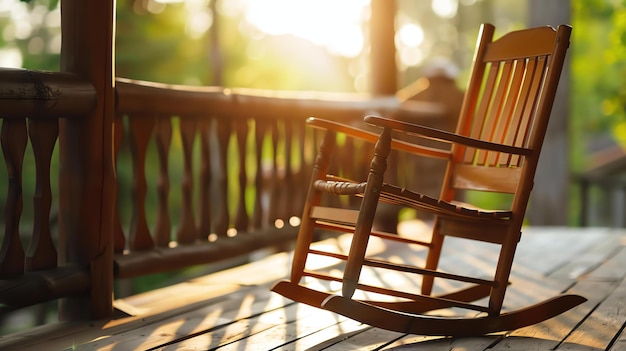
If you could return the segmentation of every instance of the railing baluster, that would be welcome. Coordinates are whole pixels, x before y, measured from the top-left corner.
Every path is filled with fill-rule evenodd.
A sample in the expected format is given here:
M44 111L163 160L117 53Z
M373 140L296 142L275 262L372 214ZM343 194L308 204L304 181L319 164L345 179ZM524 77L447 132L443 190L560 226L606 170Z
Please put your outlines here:
M4 119L0 133L0 142L5 160L8 176L8 188L5 207L5 231L4 238L0 252L0 278L9 278L22 274L24 270L24 254L19 235L19 223L22 212L23 201L22 194L22 168L24 155L27 142L27 134L26 121L23 119Z
M246 204L247 172L246 168L247 140L248 130L249 132L248 122L246 119L235 122L235 135L237 139L239 168L238 172L239 190L239 195L234 226L238 232L247 231L249 223L249 217L246 208Z
M278 148L279 136L278 122L274 122L271 126L272 161L272 167L271 172L268 177L269 179L268 184L269 189L268 224L273 227L278 217L278 213L277 209L280 183L279 182Z
M219 164L216 181L219 192L217 195L218 215L216 216L215 231L217 235L221 236L225 235L229 226L229 220L228 181L227 166L228 146L231 134L230 120L220 119L217 122L217 127L216 131L218 144Z
M172 132L171 124L169 116L159 116L155 128L156 145L158 160L158 167L159 171L157 189L157 213L156 222L154 230L154 239L157 247L167 247L171 239L171 223L169 211L169 202L168 204L170 186L169 173L169 155Z
M258 229L263 227L263 222L264 208L263 203L264 177L263 154L263 147L267 130L267 123L263 120L255 120L255 144L256 148L255 152L256 160L255 189L254 211L253 218L253 227Z
M155 121L153 117L137 116L129 120L130 132L130 146L133 163L133 201L133 212L131 222L129 244L131 250L143 250L151 248L154 246L147 223L145 208L145 204L147 189L145 169L146 154L149 141L154 127Z
M284 122L284 149L285 159L283 185L281 188L281 194L280 198L281 204L281 212L278 217L287 222L290 216L295 213L291 201L293 194L295 194L295 188L293 176L292 158L293 126L291 121L286 119Z
M32 238L26 255L25 264L25 271L32 271L53 268L57 266L57 253L52 240L50 230L50 213L52 198L50 179L50 169L51 161L57 138L59 129L58 120L54 119L29 119L29 135L34 155L36 170L36 182L35 191L33 199L34 213Z
M200 136L200 175L198 187L199 189L198 224L197 226L198 234L202 240L208 239L211 232L212 216L211 212L212 208L211 203L211 183L212 179L211 160L212 160L211 153L211 120L205 119L198 120L198 129Z
M121 224L119 202L117 201L119 197L119 184L117 180L114 184L114 201L113 199L114 206L113 221L114 253L121 253L124 251L126 244L126 238ZM113 149L113 161L117 169L117 163L121 146L124 136L123 115L117 114L114 122Z
M301 209L303 208L306 198L308 178L311 173L308 168L306 156L306 142L307 144L305 125L302 120L294 120L294 128L297 139L299 164L295 171L295 181L294 190L296 195L293 199L292 212L293 210L293 216L300 217L301 215Z
M194 221L193 204L193 189L194 185L193 176L193 145L196 132L196 120L189 118L180 118L180 128L183 150L183 156L184 162L182 184L181 188L182 194L181 212L180 221L177 233L177 241L180 243L193 243L197 238Z

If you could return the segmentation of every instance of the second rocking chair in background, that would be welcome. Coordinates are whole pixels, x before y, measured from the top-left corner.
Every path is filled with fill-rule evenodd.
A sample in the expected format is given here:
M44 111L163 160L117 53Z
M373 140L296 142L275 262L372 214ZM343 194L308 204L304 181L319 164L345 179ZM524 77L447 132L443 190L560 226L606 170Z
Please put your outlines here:
M564 24L557 28L541 27L511 32L493 41L494 27L485 23L480 30L470 78L455 134L379 116L366 116L365 122L380 128L383 132L376 134L327 120L312 118L308 121L311 126L326 130L316 161L296 247L290 279L276 284L272 290L294 300L330 310L367 324L395 331L427 335L478 335L515 329L540 322L564 312L585 301L582 296L561 295L516 311L502 313L502 307L539 157L572 29ZM431 197L384 181L388 157L392 150L448 160L439 198ZM440 256L446 235L499 245L499 255L492 278L480 278L439 269ZM432 238L423 242L414 237L372 230L373 222L380 202L434 214ZM331 156L335 148L338 133L376 144L366 181L347 179L328 173ZM371 237L402 244L424 246L428 251L423 267L365 254ZM421 291L397 291L390 287L371 285L360 280L363 267L421 277ZM511 194L511 207L504 209L483 209L456 201L458 193L465 190ZM316 228L353 234L348 254L315 249L311 246ZM325 256L345 261L341 275L319 272L310 267L311 256ZM362 197L359 210L327 207L324 198L329 197ZM404 134L446 143L447 148L426 147L395 136ZM433 295L435 280L458 282L460 290L439 295ZM447 308L463 309L476 312L455 317L439 317L424 313ZM303 284L306 277L328 282L311 288ZM339 283L341 291L318 289L331 286L330 282Z

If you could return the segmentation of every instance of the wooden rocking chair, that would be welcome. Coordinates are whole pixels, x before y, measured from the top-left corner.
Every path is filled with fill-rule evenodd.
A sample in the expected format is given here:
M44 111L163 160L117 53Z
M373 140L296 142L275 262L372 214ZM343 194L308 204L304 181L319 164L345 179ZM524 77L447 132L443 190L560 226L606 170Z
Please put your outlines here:
M548 26L510 32L494 42L492 25L483 23L479 34L472 70L455 133L448 132L377 116L366 116L364 122L383 128L380 135L334 122L313 118L308 121L311 126L326 130L316 161L296 247L290 279L276 283L272 290L293 300L330 310L370 325L394 331L426 335L469 336L516 329L549 319L586 301L582 296L560 295L520 310L502 312L503 302L539 157L571 33L571 27L563 24L556 29ZM425 156L446 159L448 164L439 198L430 197L383 181L388 156L393 149ZM497 244L500 250L493 276L485 279L438 270L445 235ZM423 242L395 234L372 230L374 217L381 201L430 213L435 217L431 241ZM359 182L327 174L337 132L376 144L367 181ZM411 245L423 245L429 250L422 267L366 255L370 236ZM413 293L374 285L359 281L363 266L396 273L421 275L421 291ZM455 201L459 189L512 194L511 207L504 210L486 210ZM315 228L353 234L348 254L322 251L311 247ZM322 255L345 261L342 276L312 270L306 264L311 255ZM322 197L335 196L362 196L360 211L322 206ZM403 133L450 144L448 148L439 149L399 140L393 133ZM437 296L432 294L435 278L463 283L461 290ZM340 284L341 292L304 286L304 277L317 279L322 282ZM433 310L448 309L470 311L456 317L434 316ZM359 291L367 298L355 298L355 291Z

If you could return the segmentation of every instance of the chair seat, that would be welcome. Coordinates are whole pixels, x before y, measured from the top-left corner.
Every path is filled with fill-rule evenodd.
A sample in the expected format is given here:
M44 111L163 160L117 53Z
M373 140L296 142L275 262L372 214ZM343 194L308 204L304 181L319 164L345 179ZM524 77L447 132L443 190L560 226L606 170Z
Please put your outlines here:
M508 210L487 210L459 202L449 202L438 199L400 187L384 183L380 196L380 200L391 204L408 206L415 209L419 209L428 211L444 217L447 215L457 218L462 216L468 219L497 219L504 220L511 217L512 212ZM363 196L366 186L366 182L357 182L346 179L333 176L329 176L327 180L317 180L313 186L318 190L337 195L352 195Z

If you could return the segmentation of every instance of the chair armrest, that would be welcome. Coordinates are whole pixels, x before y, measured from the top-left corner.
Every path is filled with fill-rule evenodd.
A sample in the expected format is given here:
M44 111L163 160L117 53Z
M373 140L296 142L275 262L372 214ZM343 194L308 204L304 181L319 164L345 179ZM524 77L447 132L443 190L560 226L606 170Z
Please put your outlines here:
M528 156L533 153L531 149L500 144L484 141L445 131L424 126L377 116L369 115L364 118L366 123L381 127L390 128L396 130L418 135L418 136L443 142L460 144L465 146L492 151Z
M328 120L311 117L307 119L307 124L315 128L329 130L345 134L353 138L360 139L372 143L376 143L379 138L378 134L367 131L341 123ZM451 152L447 150L424 146L411 143L395 139L392 139L391 146L393 149L400 150L414 154L429 157L448 159L451 157Z

